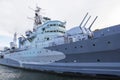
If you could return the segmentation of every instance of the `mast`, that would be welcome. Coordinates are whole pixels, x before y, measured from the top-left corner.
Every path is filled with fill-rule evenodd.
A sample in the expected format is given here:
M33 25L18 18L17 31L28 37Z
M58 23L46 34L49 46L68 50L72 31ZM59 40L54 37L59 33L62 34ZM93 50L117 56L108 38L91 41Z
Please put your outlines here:
M37 26L41 24L42 24L42 16L38 13L40 13L41 9L40 7L36 6L36 10L33 11L35 11L34 24L34 28L35 30Z
M17 33L15 31L13 41L15 44L17 40Z
M14 35L12 43L11 41L10 44L10 48L13 49L17 48L17 33L15 31Z

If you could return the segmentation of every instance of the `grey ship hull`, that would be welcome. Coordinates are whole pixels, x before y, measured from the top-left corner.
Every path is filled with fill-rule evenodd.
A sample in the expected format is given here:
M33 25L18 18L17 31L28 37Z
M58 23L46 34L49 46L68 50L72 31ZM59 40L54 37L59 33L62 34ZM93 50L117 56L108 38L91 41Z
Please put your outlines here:
M55 62L50 64L41 65L37 64L27 64L27 63L22 65L22 67L21 66L19 63L19 62L9 59L0 59L0 64L16 67L29 69L35 70L46 71L53 71L59 73L69 72L78 73L96 74L113 75L115 75L120 76L120 41L120 25L117 25L109 28L107 28L97 31L94 32L94 38L89 38L91 39L79 41L66 44L59 45L50 47L47 47L45 48L50 50L62 52L65 54L66 58Z

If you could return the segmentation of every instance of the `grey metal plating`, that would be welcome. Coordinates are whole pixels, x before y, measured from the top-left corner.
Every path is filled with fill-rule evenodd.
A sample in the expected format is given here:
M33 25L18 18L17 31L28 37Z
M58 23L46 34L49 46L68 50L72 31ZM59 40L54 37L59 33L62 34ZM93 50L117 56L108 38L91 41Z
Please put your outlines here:
M102 29L94 31L89 30L97 18L96 16L94 20L88 28L85 27L91 16L90 16L84 24L83 23L88 14L88 12L86 15L80 25L80 26L73 28L70 30L66 31L65 26L66 22L62 22L57 20L51 20L50 18L44 17L38 14L42 8L36 7L35 14L35 18L33 31L26 31L26 37L22 36L18 38L19 40L19 47L17 47L16 40L17 35L15 32L13 42L10 43L10 48L5 48L0 54L0 64L15 67L29 69L43 71L53 71L59 73L69 72L76 73L97 74L115 75L120 76L120 25L117 25ZM75 31L79 29L79 32ZM82 24L84 25L82 28Z

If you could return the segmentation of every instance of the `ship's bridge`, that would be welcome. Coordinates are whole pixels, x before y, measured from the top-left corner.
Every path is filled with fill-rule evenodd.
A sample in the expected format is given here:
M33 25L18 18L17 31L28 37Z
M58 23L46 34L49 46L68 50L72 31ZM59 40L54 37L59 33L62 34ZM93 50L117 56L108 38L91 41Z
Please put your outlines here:
M66 31L65 26L65 22L57 21L59 20L56 20L52 21L48 21L46 22L42 25L36 28L38 29L36 31L37 37L43 38L46 39L44 38L49 39L50 39L54 38L58 36L63 36L64 35Z

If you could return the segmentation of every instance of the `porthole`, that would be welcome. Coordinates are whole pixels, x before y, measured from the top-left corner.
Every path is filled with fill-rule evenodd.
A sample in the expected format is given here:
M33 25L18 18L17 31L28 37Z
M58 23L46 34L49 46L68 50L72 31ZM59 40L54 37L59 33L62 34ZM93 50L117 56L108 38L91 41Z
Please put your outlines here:
M100 59L97 59L97 62L100 62Z
M67 50L67 48L64 49Z
M78 48L76 46L73 48Z
M95 44L92 45L95 46Z
M80 47L81 48L83 48L82 44Z
M112 42L108 41L108 45L109 44Z

